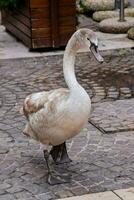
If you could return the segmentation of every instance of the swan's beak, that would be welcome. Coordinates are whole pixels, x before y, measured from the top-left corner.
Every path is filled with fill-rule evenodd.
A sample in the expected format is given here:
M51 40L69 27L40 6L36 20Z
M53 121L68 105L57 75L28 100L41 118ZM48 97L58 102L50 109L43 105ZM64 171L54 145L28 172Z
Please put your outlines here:
M98 48L99 47L94 44L93 43L90 47L90 49L96 59L99 63L103 63L104 61L103 57L100 55Z

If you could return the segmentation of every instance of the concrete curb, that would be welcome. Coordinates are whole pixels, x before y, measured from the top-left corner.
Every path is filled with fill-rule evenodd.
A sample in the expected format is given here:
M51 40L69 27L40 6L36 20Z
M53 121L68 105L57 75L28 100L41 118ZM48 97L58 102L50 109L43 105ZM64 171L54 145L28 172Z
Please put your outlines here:
M70 198L57 199L60 200L134 200L134 188L129 188L127 189L122 189L113 191L109 191L98 193L89 194L81 196L69 197Z

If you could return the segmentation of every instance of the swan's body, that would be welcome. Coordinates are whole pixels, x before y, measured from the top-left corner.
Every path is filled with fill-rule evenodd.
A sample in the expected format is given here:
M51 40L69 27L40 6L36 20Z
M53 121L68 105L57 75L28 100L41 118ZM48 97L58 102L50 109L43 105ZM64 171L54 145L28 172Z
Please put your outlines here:
M68 139L79 133L82 128L85 124L87 122L90 110L90 102L89 98L87 94L84 90L85 89L81 88L77 90L71 96L69 90L65 89L59 89L48 92L44 92L33 94L26 98L24 106L24 112L27 117L28 115L28 120L29 120L24 131L27 134L31 137L39 141L43 144L51 145L55 146L60 144L64 142Z
M63 65L64 78L68 86L68 90L63 88L50 91L46 92L41 92L30 95L25 99L23 107L23 114L27 117L28 121L24 131L25 134L44 144L55 146L64 143L68 139L78 134L87 122L90 113L91 105L90 99L87 93L81 85L77 82L74 71L75 56L78 49L84 46L90 47L94 42L94 45L97 49L97 39L95 35L91 30L87 29L82 29L74 33L68 43L64 54ZM98 60L102 61L102 57L97 57ZM98 54L97 50L95 54Z

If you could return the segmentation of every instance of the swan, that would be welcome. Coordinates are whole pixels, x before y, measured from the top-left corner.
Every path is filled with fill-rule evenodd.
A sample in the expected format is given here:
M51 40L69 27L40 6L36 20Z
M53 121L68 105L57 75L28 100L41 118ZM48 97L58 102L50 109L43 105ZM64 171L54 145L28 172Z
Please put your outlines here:
M27 96L21 109L21 113L27 118L27 123L23 133L28 136L38 141L45 146L44 153L44 158L45 158L48 170L48 176L47 180L49 184L53 185L59 183L68 182L69 178L62 175L55 175L53 171L51 170L49 162L49 155L51 155L55 163L64 163L72 161L67 154L66 145L66 140L73 137L79 133L87 122L90 112L91 106L91 102L89 96L85 90L77 81L74 70L75 58L77 51L82 48L86 48L90 49L96 59L101 63L104 61L98 50L98 41L95 32L87 28L83 28L76 31L72 36L68 42L64 53L63 62L63 70L65 81L69 89L63 88L57 89L49 91L38 92ZM50 145L53 147L48 151Z

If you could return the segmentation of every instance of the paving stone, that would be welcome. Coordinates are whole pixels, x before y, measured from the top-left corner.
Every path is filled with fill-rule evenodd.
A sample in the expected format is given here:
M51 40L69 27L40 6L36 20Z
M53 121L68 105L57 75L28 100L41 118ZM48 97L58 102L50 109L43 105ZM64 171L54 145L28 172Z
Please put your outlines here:
M2 195L6 194L6 191L2 189L0 189L0 195Z
M15 192L14 195L16 199L20 200L24 199L28 199L31 198L32 194L25 190L24 190L20 192Z
M87 193L88 191L89 190L85 188L87 187L83 187L80 186L72 188L72 191L71 189L72 194L76 196L79 195L83 195ZM62 198L62 197L61 196L61 198Z
M53 196L54 195L50 192L46 192L48 193L44 193L34 196L39 200L52 200Z
M13 194L19 192L20 192L24 189L22 188L21 187L21 186L17 184L14 184L16 185L12 185L14 186L8 189L6 189L7 192Z
M20 199L18 200L36 200L38 199L34 196L32 197Z
M0 196L0 200L14 200L17 199L13 196L15 195L8 194L4 194Z
M7 183L2 183L4 184L0 184L0 190L4 190L11 187L11 185Z
M64 189L63 190L61 190L60 189L55 194L57 196L57 198L65 198L65 197L70 197L73 196L74 193L72 191L66 191ZM50 195L49 195L49 198L50 198ZM51 196L53 196L51 195ZM81 188L80 188L81 189ZM52 198L52 197L51 197ZM43 199L43 198L42 199Z
M9 151L8 147L4 146L1 146L0 150L0 154L4 154L9 152ZM7 137L6 135L5 137Z

